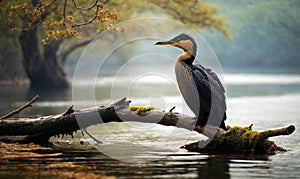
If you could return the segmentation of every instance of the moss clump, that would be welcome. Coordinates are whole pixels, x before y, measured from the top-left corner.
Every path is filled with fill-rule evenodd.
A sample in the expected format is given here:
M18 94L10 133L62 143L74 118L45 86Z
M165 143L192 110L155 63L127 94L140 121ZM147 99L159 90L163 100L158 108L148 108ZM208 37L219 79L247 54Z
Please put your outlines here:
M261 132L251 130L251 127L245 127L235 126L233 127L227 126L227 131L220 136L211 140L203 149L198 146L203 146L203 142L199 142L187 145L185 147L187 150L201 152L236 152L240 153L247 152L251 152L265 154L274 154L278 151L285 151L285 149L277 146L274 142L267 139L262 139L260 136Z
M250 127L244 127L236 126L232 127L228 126L228 131L227 131L220 137L221 143L225 143L225 144L233 147L237 150L242 151L254 151L256 146L257 142L259 142L260 137L259 139L260 132L254 131L252 131Z
M159 109L153 106L130 106L129 108L134 111L138 114L140 114L142 112L151 111L149 110L154 110Z

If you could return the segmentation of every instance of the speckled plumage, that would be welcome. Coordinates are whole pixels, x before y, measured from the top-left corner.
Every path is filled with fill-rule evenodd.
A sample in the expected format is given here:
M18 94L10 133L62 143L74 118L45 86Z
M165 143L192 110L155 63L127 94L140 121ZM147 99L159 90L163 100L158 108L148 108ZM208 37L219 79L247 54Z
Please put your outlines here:
M177 83L181 93L185 101L189 107L196 116L199 114L199 109L200 103L197 87L193 79L192 71L190 67L188 65L181 61L177 60L177 61L175 64L175 71Z

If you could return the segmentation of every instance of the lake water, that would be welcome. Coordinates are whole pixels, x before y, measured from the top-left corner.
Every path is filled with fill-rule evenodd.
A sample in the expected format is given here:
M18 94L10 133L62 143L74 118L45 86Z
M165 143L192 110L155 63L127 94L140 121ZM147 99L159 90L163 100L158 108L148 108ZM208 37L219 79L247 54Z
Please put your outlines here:
M76 164L96 166L95 172L116 176L120 178L298 178L300 174L300 135L298 127L300 126L299 118L300 114L300 75L295 73L291 74L280 74L226 73L224 77L227 90L228 116L227 125L233 125L248 126L253 123L253 130L260 130L284 127L292 124L296 126L296 130L292 135L272 138L276 143L290 151L270 156L249 154L218 154L194 153L179 149L181 145L206 138L201 135L187 130L150 124L128 123L111 123L89 129L97 139L101 140L102 144L97 145L101 152L95 149L88 143L91 139L83 137L80 132L76 134L74 139L67 137L63 139L52 138L51 140L59 150L63 151L60 161L72 162ZM19 116L36 116L60 113L64 112L73 103L77 109L98 105L107 104L123 96L129 97L134 105L154 105L163 110L169 110L172 106L176 106L175 110L182 112L184 107L176 87L162 79L149 76L137 80L136 84L126 86L126 82L118 86L110 87L111 82L114 77L107 76L101 80L90 82L85 79L77 81L75 88L84 92L87 86L94 84L95 100L89 100L72 96L72 90L31 91L24 87L0 87L0 115L4 114L21 105L37 93L41 96L40 100L34 104L34 107L23 111ZM24 170L20 165L27 163L42 165L57 162L57 156L38 160L24 159L0 163L8 167L0 167L0 177L4 178L25 177ZM80 141L84 141L84 145L80 145ZM120 80L126 81L127 76ZM38 172L35 177L39 177Z

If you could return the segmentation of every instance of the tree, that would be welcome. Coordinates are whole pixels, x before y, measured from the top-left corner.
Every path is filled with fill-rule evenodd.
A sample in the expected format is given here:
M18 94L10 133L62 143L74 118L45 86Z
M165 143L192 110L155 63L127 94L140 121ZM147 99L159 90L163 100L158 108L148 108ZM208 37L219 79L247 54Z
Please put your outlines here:
M23 65L32 87L37 88L43 87L46 88L63 88L68 87L68 85L62 65L69 53L81 46L88 44L96 33L105 30L111 30L118 31L123 29L115 27L114 24L120 21L143 15L149 13L162 15L166 14L175 19L190 25L198 30L205 28L222 32L225 36L229 36L224 19L219 16L216 8L197 0L192 1L158 0L140 1L136 2L121 0L113 0L107 1L95 0L87 2L83 0L65 0L61 1L53 0L26 0L12 1L4 0L0 2L1 6L1 23L7 24L15 31L19 32L19 40L22 52L22 59Z

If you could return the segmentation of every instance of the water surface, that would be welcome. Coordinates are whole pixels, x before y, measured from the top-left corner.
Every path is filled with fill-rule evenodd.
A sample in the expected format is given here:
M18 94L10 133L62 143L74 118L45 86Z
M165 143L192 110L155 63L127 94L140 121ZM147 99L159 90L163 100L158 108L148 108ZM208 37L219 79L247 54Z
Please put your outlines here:
M253 130L260 130L287 126L292 124L296 126L296 131L290 136L284 136L272 138L277 144L290 151L271 156L248 154L212 154L187 152L178 147L182 144L204 139L202 135L187 130L150 124L124 123L112 123L94 128L94 134L103 142L99 145L104 151L108 151L115 156L126 156L128 151L135 150L131 146L138 146L141 152L137 152L133 155L129 152L134 161L133 163L117 160L96 150L87 142L91 139L84 138L79 131L72 140L71 136L63 139L54 138L50 140L55 144L55 148L63 152L63 156L45 158L40 160L26 159L1 162L0 173L1 178L14 178L19 176L24 177L26 173L22 165L33 164L43 165L59 161L72 162L76 164L98 166L93 172L117 176L121 178L205 178L297 178L300 174L300 166L299 162L300 154L300 135L298 131L300 111L300 74L258 74L230 73L224 75L227 91L228 101L228 117L227 124L246 126L253 124ZM118 98L118 95L112 96L110 84L114 78L108 75L103 81L96 81L95 88L95 97L94 101L82 99L72 100L72 90L32 91L25 87L0 87L0 111L1 115L23 104L37 93L41 96L40 100L34 104L34 108L29 108L23 111L19 116L39 116L60 113L66 110L73 103L77 109L91 106L108 104ZM132 80L130 76L122 79L124 83L112 88L116 94L126 94L132 100L134 105L156 105L162 110L168 110L175 105L178 112L182 112L182 103L178 90L171 84L158 77L149 79L143 77L128 90L126 83L126 78ZM94 82L83 79L81 83L77 83L76 88L84 90L84 88ZM79 141L84 142L82 146Z

